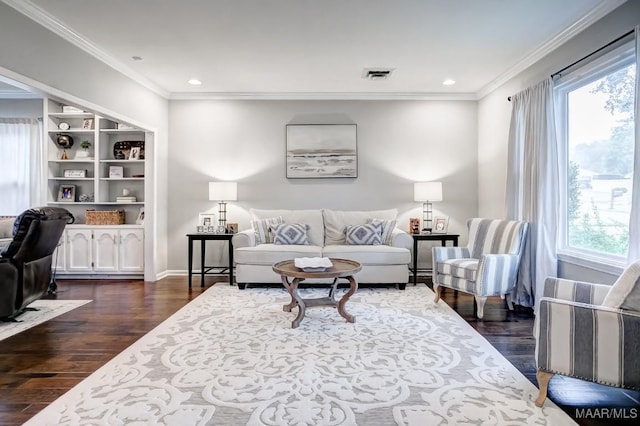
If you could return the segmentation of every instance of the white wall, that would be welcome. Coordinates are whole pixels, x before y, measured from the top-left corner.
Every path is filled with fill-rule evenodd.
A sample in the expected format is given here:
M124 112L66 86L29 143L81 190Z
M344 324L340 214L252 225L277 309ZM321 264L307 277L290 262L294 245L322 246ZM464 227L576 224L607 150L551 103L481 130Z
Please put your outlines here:
M422 205L413 201L413 182L438 180L443 182L444 202L434 204L435 215L442 214L451 216L449 231L463 234L462 243L466 243L466 219L477 214L476 180L477 176L477 102L450 101L170 101L169 190L169 269L175 272L183 271L187 268L186 233L194 232L199 212L217 212L217 203L208 200L208 182L216 180L238 181L238 201L229 204L227 217L229 222L238 222L241 230L249 227L249 207L260 208L367 210L374 209L399 208L399 226L407 230L409 217L422 217ZM286 179L285 172L286 124L357 123L358 177L354 179ZM421 257L426 261L431 252L425 244ZM223 256L220 249L214 256Z
M0 99L0 117L5 118L42 118L43 112L43 99Z
M479 101L478 108L478 149L479 215L485 217L506 217L505 200L507 148L511 106L506 98L548 77L553 73L590 53L630 30L636 25L640 24L640 2L630 2L621 6L500 87ZM560 276L575 279L590 280L594 277L593 271L571 265L560 265ZM598 275L599 279L604 279L603 275Z
M54 92L66 99L70 97L86 107L92 108L97 113L156 129L155 151L156 191L145 198L148 202L156 204L156 208L146 213L147 228L153 235L153 243L146 247L153 251L154 272L164 271L166 267L166 236L167 186L166 182L167 168L168 101L133 81L29 19L4 3L0 4L0 74L28 85L34 84L48 93Z

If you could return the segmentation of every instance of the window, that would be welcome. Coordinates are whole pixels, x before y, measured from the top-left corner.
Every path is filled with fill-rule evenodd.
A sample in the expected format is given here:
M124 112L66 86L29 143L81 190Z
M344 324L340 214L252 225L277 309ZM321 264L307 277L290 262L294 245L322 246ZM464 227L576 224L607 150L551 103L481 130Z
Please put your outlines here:
M567 254L615 265L621 264L626 260L629 242L629 225L634 175L633 165L635 145L634 130L635 58L633 43L628 42L599 57L599 58L564 75L556 82L557 122L559 133L558 140L565 169L560 171L563 219L561 217L560 253Z

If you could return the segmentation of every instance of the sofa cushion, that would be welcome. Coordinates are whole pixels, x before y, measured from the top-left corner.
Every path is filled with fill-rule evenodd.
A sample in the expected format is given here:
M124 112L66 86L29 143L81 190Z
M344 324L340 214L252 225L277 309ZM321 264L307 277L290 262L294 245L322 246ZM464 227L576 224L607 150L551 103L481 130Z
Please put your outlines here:
M373 211L343 211L323 209L322 213L324 220L324 245L335 245L346 244L345 230L348 225L361 225L367 223L368 218L374 218L384 220L394 220L397 216L397 209L393 209Z
M363 265L374 265L409 264L411 259L410 251L405 248L393 247L385 245L330 245L323 248L322 253L324 257L349 259L357 261Z
M254 220L251 221L251 225L255 233L256 239L256 244L273 243L273 233L271 228L276 225L283 223L283 219L281 215L276 217Z
M382 236L381 234L382 244L392 245L393 241L393 232L397 224L397 220L388 220L373 218L368 218L366 223L380 223L382 227Z
M621 275L615 282L607 294L603 302L603 306L618 309L623 309L636 311L640 311L640 261L637 261L627 267Z
M346 244L351 245L378 245L382 244L382 224L379 222L370 223L361 225L351 225L347 226L345 236L346 234Z
M288 224L283 223L272 226L272 230L274 233L274 244L279 245L309 245L309 240L307 234L310 225L294 223Z
M284 223L301 223L309 225L309 228L307 234L311 244L320 246L324 245L324 228L322 212L320 209L314 210L270 210L250 209L249 211L253 220L265 219L280 216L282 217Z
M272 265L280 261L291 260L298 257L322 257L322 247L314 245L286 245L262 244L258 246L238 248L234 250L234 260L237 265Z

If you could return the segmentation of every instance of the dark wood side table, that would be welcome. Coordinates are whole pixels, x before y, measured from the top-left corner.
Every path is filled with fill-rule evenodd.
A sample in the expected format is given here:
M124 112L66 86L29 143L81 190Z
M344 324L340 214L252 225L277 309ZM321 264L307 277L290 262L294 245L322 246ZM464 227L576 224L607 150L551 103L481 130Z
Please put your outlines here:
M452 241L454 247L458 247L458 242L459 234L411 234L413 238L413 266L412 270L413 276L413 284L416 285L417 283L417 274L418 253L419 241L440 241L442 246L446 246L446 241Z
M204 287L204 279L205 275L215 269L217 273L223 273L228 271L229 277L229 284L233 285L233 251L232 238L234 234L198 233L189 233L191 234L186 234L188 238L188 285L190 289L192 286L193 264L193 245L194 241L201 241L201 269L200 273L201 277L201 287ZM211 240L220 241L228 241L228 258L229 262L228 266L206 266L205 261L205 254L206 242Z

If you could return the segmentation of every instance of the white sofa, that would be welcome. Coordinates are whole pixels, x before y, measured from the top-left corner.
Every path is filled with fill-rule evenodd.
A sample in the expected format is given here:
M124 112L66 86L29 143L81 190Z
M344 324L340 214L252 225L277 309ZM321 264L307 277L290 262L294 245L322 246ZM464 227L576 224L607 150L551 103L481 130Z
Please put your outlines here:
M362 225L373 219L388 221L395 220L397 216L397 209L370 211L342 211L325 209L305 210L266 210L250 209L252 221L281 217L284 224L308 224L307 234L310 244L302 245L294 245L267 243L256 244L256 234L253 228L240 232L233 237L234 259L236 270L236 281L240 290L250 283L281 283L281 277L272 271L272 265L278 262L301 257L323 257L348 259L357 261L363 265L363 269L354 276L360 284L396 284L400 289L404 289L408 281L413 239L409 234L395 227L390 234L388 244L370 245L350 245L346 243L345 230L348 225ZM320 283L331 281L326 279L316 281Z

